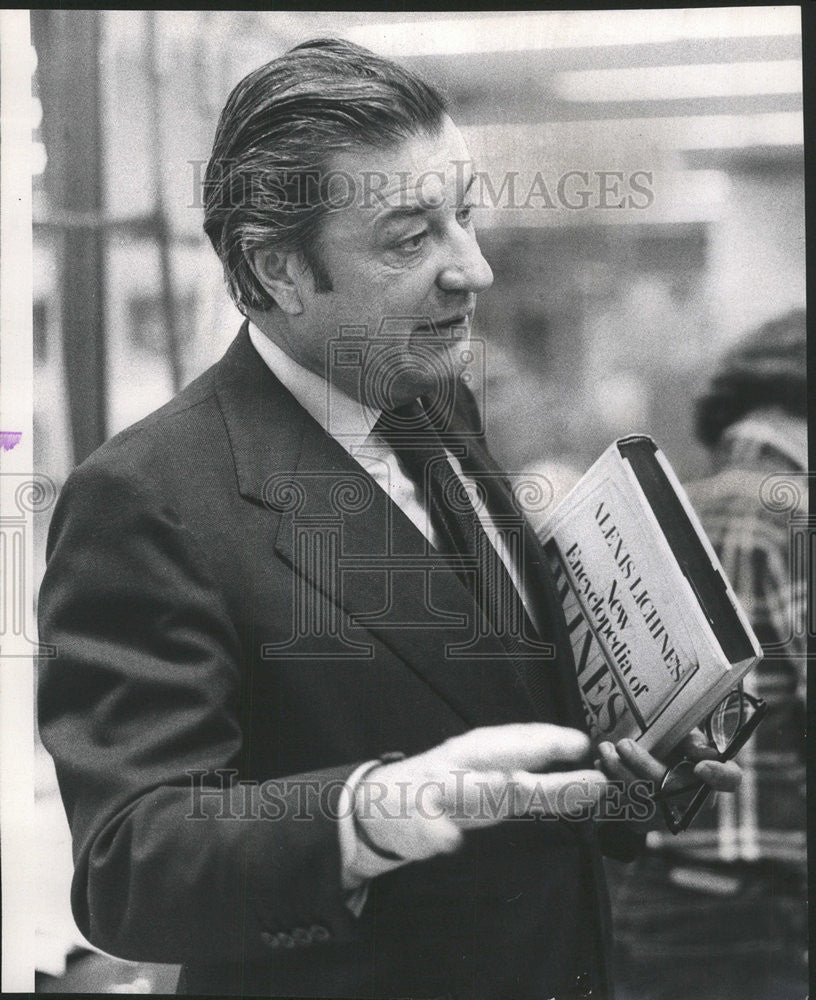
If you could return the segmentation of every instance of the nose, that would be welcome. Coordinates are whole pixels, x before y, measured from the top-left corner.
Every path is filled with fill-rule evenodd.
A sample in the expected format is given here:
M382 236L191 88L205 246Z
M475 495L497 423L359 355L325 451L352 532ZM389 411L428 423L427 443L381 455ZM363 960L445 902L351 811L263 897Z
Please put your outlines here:
M451 292L466 292L474 294L487 290L493 284L493 272L482 254L473 231L468 229L459 229L458 233L452 240L448 247L448 256L440 268L437 278L437 284L441 290Z

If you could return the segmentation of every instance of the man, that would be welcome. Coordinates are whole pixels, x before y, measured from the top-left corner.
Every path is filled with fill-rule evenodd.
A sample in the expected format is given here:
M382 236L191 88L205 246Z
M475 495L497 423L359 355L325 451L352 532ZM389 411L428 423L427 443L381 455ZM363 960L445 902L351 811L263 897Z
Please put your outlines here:
M805 310L795 309L753 329L723 355L696 410L696 437L712 451L713 475L689 485L688 494L764 649L765 657L745 686L768 703L768 712L755 737L739 755L745 776L736 795L720 798L698 818L694 829L681 842L663 844L630 869L620 891L616 926L623 945L622 965L628 993L634 998L708 995L715 989L722 1000L751 996L765 1000L794 1000L807 994L807 860L805 834L806 573L805 548L807 520L807 382ZM688 922L666 922L660 914L682 909L694 915Z
M43 676L40 696L42 737L55 759L75 843L74 914L90 941L124 958L183 963L182 987L192 993L334 996L578 997L606 995L606 917L596 827L586 818L608 781L591 763L565 627L547 570L486 449L479 411L464 379L477 346L468 340L476 296L492 282L472 227L470 156L439 95L407 71L347 42L318 40L298 47L247 77L233 91L221 116L206 179L205 228L223 262L231 295L248 319L225 357L165 407L105 445L71 476L55 511L40 605L42 638L60 651ZM600 750L604 769L615 778L660 778L664 767L635 746ZM608 849L630 857L643 837L613 822L600 827ZM735 769L708 761L698 771L714 785L733 786Z

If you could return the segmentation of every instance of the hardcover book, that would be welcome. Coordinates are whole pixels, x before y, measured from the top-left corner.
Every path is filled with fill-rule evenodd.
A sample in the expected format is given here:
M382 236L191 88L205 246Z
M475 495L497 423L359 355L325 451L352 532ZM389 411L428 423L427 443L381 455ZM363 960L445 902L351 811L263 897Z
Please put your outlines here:
M657 756L667 753L706 716L762 657L761 646L683 489L661 449L646 435L631 435L613 443L560 503L539 533L554 573L573 646L580 689L591 735L598 740L631 737Z

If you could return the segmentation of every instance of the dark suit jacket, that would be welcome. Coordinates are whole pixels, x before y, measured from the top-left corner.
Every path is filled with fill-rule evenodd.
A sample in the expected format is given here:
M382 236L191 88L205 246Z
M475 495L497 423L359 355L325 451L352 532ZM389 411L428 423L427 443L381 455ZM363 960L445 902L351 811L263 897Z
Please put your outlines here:
M470 594L444 564L429 573L424 538L349 456L292 398L253 351L245 326L223 359L163 408L107 443L70 475L54 512L40 602L40 638L57 646L58 657L44 666L39 691L41 737L54 758L74 841L73 910L80 929L96 946L125 959L184 964L183 980L190 992L356 997L383 996L541 997L578 995L587 984L604 996L605 903L595 829L589 824L521 820L469 834L462 851L378 876L359 919L346 907L341 883L336 807L339 788L358 763L395 749L413 755L471 727L537 719L537 709L497 638L486 636L457 657L474 617ZM555 722L583 725L563 620L544 568L539 566L540 632L559 652L545 662ZM471 420L470 399L456 419Z

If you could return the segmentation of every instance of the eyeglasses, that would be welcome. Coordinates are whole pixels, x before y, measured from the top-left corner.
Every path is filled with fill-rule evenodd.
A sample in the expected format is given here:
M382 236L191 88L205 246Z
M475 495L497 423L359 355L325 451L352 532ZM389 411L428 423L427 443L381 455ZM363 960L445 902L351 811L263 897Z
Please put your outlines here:
M732 691L714 710L705 721L705 731L710 744L717 750L717 761L724 762L734 758L758 727L767 710L766 702L745 692L741 686ZM684 759L666 771L655 799L660 802L668 828L674 835L688 828L709 796L711 787L694 774L694 768L699 761Z

